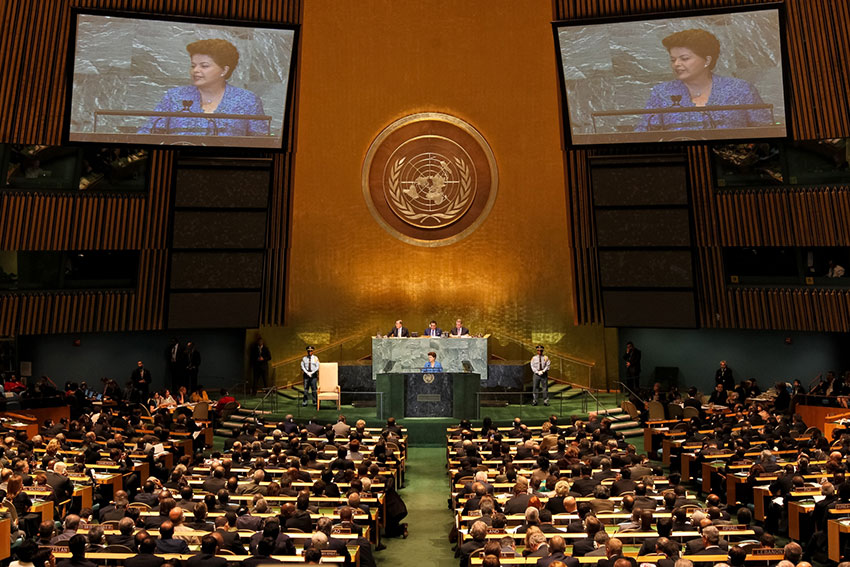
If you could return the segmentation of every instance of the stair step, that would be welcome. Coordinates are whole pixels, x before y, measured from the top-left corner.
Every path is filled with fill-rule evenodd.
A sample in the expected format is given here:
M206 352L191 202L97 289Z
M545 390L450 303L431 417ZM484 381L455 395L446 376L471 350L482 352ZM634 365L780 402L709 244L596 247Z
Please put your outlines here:
M597 415L607 415L609 416L623 413L623 409L618 407L616 408L604 409L600 409L597 413Z
M645 429L641 428L633 428L635 429L630 429L621 431L625 437L629 437L643 435Z
M610 424L612 430L621 430L631 428L635 428L640 427L640 423L632 420L627 421L623 421Z
M237 410L237 415L246 415L250 416L257 415L265 415L273 413L267 410L253 409L246 408L242 407Z

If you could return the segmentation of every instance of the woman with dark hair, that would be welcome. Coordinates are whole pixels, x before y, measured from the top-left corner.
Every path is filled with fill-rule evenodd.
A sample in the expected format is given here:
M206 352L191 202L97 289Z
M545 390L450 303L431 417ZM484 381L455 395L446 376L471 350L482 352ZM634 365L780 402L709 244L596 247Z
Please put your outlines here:
M692 111L646 114L640 124L636 127L636 131L657 131L742 128L757 126L770 126L773 122L770 109L731 110L710 110L711 106L746 105L764 104L755 86L742 79L717 75L713 72L719 59L721 44L712 33L701 29L688 29L668 35L661 41L670 56L670 62L675 80L655 85L646 104L646 109L707 107L705 111Z
M181 112L215 114L265 115L261 99L253 92L230 85L228 81L239 62L239 52L233 44L223 39L205 39L191 43L185 47L190 57L190 77L193 85L173 88L166 93L155 108L155 112ZM238 136L266 136L270 134L268 120L259 120L156 116L151 118L137 133L144 134Z

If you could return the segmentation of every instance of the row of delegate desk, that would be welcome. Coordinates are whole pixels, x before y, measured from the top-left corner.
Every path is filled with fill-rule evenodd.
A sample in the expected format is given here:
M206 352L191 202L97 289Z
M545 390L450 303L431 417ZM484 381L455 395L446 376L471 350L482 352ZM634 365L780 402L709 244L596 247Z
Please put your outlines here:
M742 502L747 503L749 495L742 495L743 488L750 489L747 472L753 463L729 464L727 460L735 455L731 453L720 453L707 456L698 469L696 451L702 450L702 443L688 443L683 439L684 433L667 429L672 420L666 420L646 424L644 440L654 447L660 440L664 464L670 465L674 456L679 455L682 481L696 481L697 469L701 475L700 489L708 494L718 481L725 482L727 501L728 506L734 506ZM791 540L806 543L812 534L813 528L810 516L814 509L816 500L822 498L820 487L815 484L801 490L792 491L789 495L786 508L788 515L788 533ZM827 527L829 559L837 562L841 561L841 534L850 534L850 515L850 505L828 510ZM763 522L767 519L768 504L773 498L768 485L778 478L776 473L765 473L757 477L758 485L751 487L751 496L754 507L754 519ZM815 473L802 476L808 483L818 483L828 479L830 475L826 473ZM799 450L771 451L775 456L796 458ZM747 457L758 457L760 449L747 453ZM796 460L776 464L796 464ZM825 464L822 462L810 462L810 465ZM803 435L798 441L809 439Z

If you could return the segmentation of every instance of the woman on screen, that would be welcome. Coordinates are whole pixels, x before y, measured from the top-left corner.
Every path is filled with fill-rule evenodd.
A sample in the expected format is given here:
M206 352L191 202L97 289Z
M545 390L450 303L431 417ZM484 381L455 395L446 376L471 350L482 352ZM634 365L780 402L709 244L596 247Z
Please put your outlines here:
M439 373L444 372L440 362L436 360L437 354L433 351L428 353L429 360L424 366L422 370L423 373Z
M755 86L744 80L716 75L713 71L717 64L720 51L720 43L712 33L699 29L689 29L672 34L663 39L662 43L669 53L671 66L675 80L656 85L652 90L645 109L706 107L706 111L647 113L635 131L717 129L740 128L771 125L773 121L771 109L751 109L709 110L713 106L744 105L764 104Z
M190 56L190 77L192 85L173 88L166 92L154 110L158 112L179 112L217 114L264 115L262 101L258 96L247 90L235 87L227 83L239 61L239 52L233 44L223 39L206 39L191 43L185 47ZM266 136L270 134L268 120L258 120L186 117L151 117L147 124L137 131L142 134L200 135L209 136Z

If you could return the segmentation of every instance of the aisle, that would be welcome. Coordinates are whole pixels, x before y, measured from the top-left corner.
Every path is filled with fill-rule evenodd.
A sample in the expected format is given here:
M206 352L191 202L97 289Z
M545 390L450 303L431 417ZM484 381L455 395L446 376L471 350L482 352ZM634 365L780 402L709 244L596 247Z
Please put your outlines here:
M384 539L388 549L375 553L377 566L405 566L417 564L447 566L456 565L458 560L454 556L448 535L452 522L452 516L447 507L448 489L445 455L445 448L436 447L432 448L410 448L408 452L406 486L400 493L406 504L408 511L407 521L410 536L406 539Z

